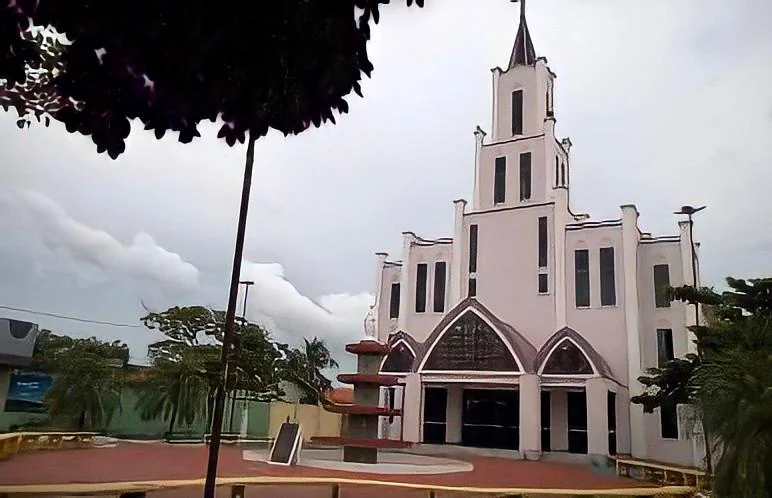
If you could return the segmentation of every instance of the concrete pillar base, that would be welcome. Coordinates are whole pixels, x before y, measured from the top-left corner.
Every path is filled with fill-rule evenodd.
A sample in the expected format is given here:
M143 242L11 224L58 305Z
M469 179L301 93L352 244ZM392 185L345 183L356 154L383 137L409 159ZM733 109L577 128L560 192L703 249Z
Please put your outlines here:
M526 450L522 452L522 456L524 460L533 461L540 461L542 458L542 453L541 451L531 450Z

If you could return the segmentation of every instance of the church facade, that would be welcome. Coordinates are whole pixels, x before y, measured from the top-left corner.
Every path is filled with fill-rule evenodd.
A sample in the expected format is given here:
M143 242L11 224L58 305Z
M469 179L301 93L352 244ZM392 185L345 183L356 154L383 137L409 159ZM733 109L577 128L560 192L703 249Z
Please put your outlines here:
M687 326L694 322L694 309L668 299L665 288L692 283L696 263L688 220L679 222L675 235L654 236L639 229L635 205L623 205L618 219L596 221L570 208L571 139L556 137L553 98L556 77L543 57L537 58L522 8L520 23L507 69L493 68L492 128L489 134L478 127L474 133L474 199L454 201L455 220L453 237L429 239L404 231L402 254L396 257L378 252L376 299L372 317L376 338L393 346L380 371L403 377L402 385L382 390L382 402L403 410L402 417L383 418L379 436L419 443L448 444L518 450L523 458L537 459L554 451L610 457L617 454L700 467L704 454L685 406L673 406L648 414L629 400L643 389L636 379L647 369L694 349Z

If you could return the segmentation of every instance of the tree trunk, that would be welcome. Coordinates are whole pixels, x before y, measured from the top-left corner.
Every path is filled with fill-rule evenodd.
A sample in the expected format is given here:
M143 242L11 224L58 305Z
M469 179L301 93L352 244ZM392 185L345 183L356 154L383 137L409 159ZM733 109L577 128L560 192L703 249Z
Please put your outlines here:
M78 431L82 433L85 429L86 421L86 411L82 410L79 417L78 426Z
M236 404L236 393L235 388L231 393L231 408L229 420L229 432L233 434L233 429L234 415Z
M213 415L211 437L204 493L204 498L215 498L215 489L221 432L224 415L225 393L225 387L229 374L229 365L233 354L232 350L236 309L246 226L248 212L254 160L254 151L256 136L250 131L248 141L239 215L228 303L225 320L223 335L221 359L223 370L220 380L220 385L216 392Z
M170 421L168 429L168 433L171 435L173 431L177 416L178 410L178 406L179 400L178 403L174 404L170 419Z

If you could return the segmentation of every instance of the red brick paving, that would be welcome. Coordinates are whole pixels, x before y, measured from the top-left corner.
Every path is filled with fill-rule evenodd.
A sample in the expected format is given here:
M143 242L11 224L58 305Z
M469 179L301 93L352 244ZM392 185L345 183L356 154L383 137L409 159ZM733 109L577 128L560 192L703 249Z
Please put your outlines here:
M47 451L21 454L0 463L0 485L86 483L184 479L201 478L205 473L207 454L207 448L203 446L122 443L112 448ZM288 467L243 461L241 447L225 446L221 449L218 476L223 477L267 476L332 477L353 478L465 487L598 489L643 486L638 481L594 473L586 466L548 462L531 462L501 458L452 455L456 458L466 460L474 464L474 471L436 475L384 475L335 471L298 466ZM292 486L294 492L283 485L281 493L260 493L260 496L308 497L325 496L321 488L299 487ZM368 488L367 496L392 497L404 497L421 496L413 492ZM160 497L195 496L189 488L186 495L180 491L167 491L153 494ZM344 489L343 496L356 496L357 492L350 494Z

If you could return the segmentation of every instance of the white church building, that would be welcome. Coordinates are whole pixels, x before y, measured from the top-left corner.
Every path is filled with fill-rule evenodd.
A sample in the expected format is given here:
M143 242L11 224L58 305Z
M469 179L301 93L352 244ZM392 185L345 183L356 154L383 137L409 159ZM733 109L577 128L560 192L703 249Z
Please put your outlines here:
M377 254L377 287L373 318L376 338L393 346L380 371L403 377L402 385L381 390L384 403L403 410L402 417L383 418L379 437L418 443L445 444L516 450L524 458L537 459L550 452L563 452L601 456L625 455L690 466L702 466L703 451L684 406L673 406L648 415L629 399L643 390L637 379L645 370L694 349L686 326L694 322L694 309L667 299L666 287L693 283L693 255L689 222L680 221L675 235L655 236L638 228L638 212L634 204L622 205L617 219L596 220L571 208L571 139L556 137L553 98L556 77L543 57L536 57L523 9L511 56L505 68L493 68L493 112L490 133L478 127L474 133L474 192L472 200L453 200L455 221L452 237L429 239L404 231L401 255Z

